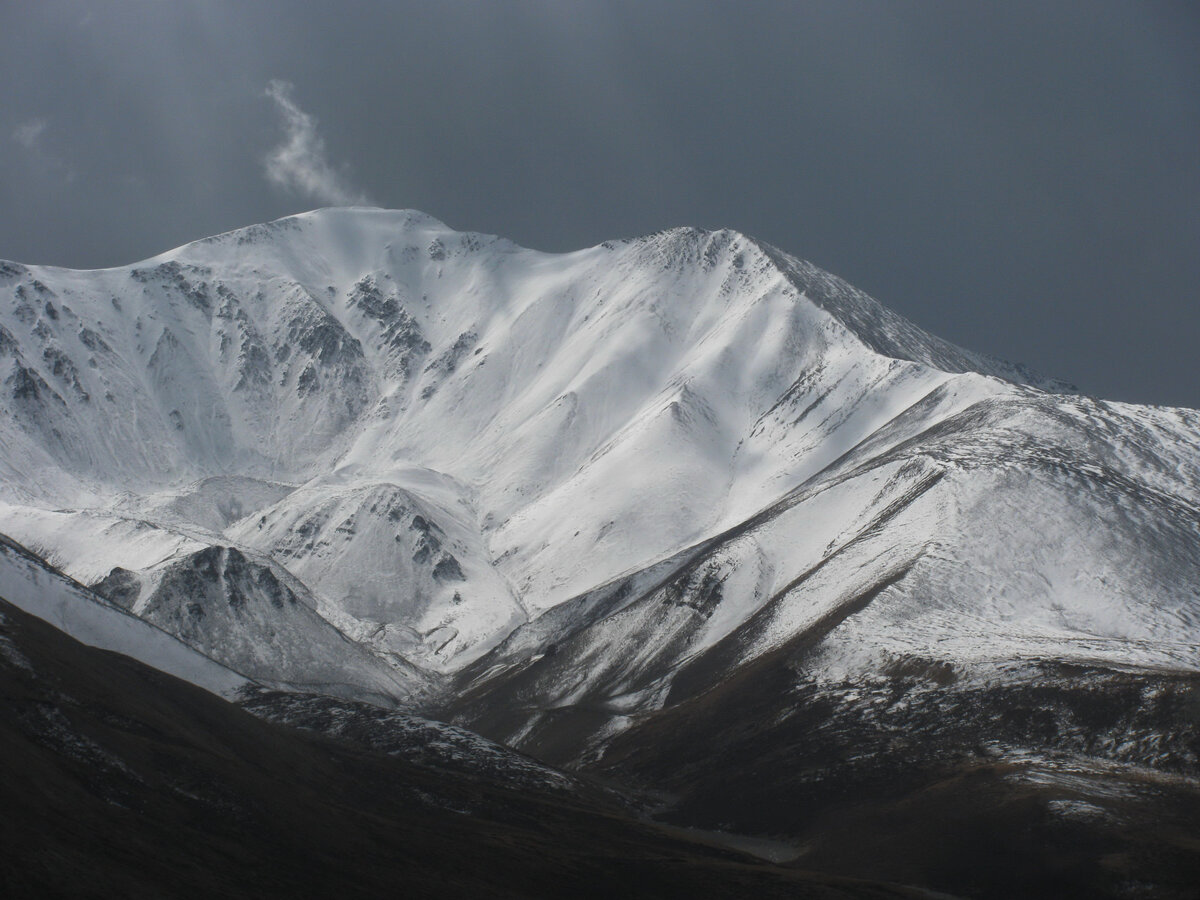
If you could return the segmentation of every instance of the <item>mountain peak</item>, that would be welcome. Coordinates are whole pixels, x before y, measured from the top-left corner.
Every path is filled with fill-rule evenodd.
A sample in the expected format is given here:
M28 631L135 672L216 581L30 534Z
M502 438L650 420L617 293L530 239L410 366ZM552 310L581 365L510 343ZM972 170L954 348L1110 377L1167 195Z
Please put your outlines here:
M395 268L401 254L410 262L420 255L439 262L452 244L458 253L477 254L484 249L536 254L496 235L457 231L422 210L354 206L319 208L199 239L140 262L115 269L145 270L171 262L220 268L242 261L308 282L321 278L350 282ZM637 237L603 242L597 249L612 251L622 246L635 250L638 261L667 270L693 267L708 273L722 259L734 271L753 266L762 274L768 265L792 283L803 296L844 325L869 351L955 373L974 372L1054 392L1076 393L1078 389L1064 381L1047 378L1019 365L960 348L923 330L853 286L810 263L735 230L679 226ZM0 276L16 277L31 270L17 263L4 263ZM36 271L73 271L33 266ZM569 257L571 253L538 255Z
M486 653L516 626L628 572L646 569L755 515L867 442L900 441L913 421L938 422L988 398L1015 398L1018 386L1056 387L1021 370L939 341L834 276L736 231L680 228L571 253L543 254L488 235L458 232L415 210L333 208L312 211L198 241L135 266L91 272L8 267L0 291L0 379L8 404L0 499L27 508L83 507L101 511L79 520L105 550L102 572L84 566L73 576L101 579L117 566L158 580L181 547L177 527L214 545L256 550L283 565L312 591L317 612L349 639L424 668L453 671ZM63 519L25 510L18 539L57 533ZM134 558L104 536L130 528L145 542Z

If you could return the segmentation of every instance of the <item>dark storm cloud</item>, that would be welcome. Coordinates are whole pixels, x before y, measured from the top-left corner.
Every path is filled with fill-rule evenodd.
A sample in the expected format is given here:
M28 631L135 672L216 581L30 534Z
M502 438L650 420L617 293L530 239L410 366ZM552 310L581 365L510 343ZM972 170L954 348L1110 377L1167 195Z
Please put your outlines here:
M928 328L963 345L1019 360L1109 397L1200 406L1195 346L1200 332L1200 23L1188 3L855 3L465 0L378 3L72 2L6 4L0 14L0 257L86 267L128 262L190 239L319 204L360 201L421 208L457 227L500 233L531 246L560 250L680 224L740 228L835 271ZM273 80L295 87L267 95Z

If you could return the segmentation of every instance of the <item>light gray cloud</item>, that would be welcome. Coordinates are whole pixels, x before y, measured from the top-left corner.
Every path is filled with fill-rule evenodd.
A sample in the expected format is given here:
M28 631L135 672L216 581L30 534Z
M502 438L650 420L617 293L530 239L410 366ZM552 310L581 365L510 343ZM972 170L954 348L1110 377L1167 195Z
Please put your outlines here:
M352 205L375 205L364 192L351 185L344 173L332 167L327 158L324 141L317 129L317 120L298 105L294 98L294 85L287 81L274 79L266 86L266 96L271 99L282 116L285 129L285 138L269 152L265 160L266 175L271 183L285 190L297 193L325 204L341 206Z
M29 121L18 125L13 131L13 139L27 150L37 150L40 139L48 124L47 120L43 118Z

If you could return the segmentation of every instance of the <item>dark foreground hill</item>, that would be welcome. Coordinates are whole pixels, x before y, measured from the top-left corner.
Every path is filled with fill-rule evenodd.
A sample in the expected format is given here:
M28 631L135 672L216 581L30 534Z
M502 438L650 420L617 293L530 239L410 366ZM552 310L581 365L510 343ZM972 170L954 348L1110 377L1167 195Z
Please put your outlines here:
M261 720L212 694L119 655L89 648L5 602L0 602L0 742L5 767L0 784L0 894L6 897L230 897L317 896L558 897L581 896L874 898L920 896L918 892L798 872L679 838L635 822L617 807L506 788L461 772L451 773Z

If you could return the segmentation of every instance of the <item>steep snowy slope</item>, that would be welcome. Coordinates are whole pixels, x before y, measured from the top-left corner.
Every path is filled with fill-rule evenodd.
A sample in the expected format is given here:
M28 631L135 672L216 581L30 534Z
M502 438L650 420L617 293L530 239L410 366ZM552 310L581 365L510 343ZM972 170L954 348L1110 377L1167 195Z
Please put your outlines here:
M487 734L533 749L548 741L558 762L582 760L643 715L715 688L730 674L778 651L787 651L798 680L848 684L912 664L943 672L964 684L989 682L1046 659L1195 672L1199 665L1200 507L1186 453L1197 416L1181 411L1120 411L1092 400L1028 395L984 400L928 428L924 415L900 417L826 470L747 522L689 549L654 571L620 580L524 627L459 678L466 695L452 709ZM1138 425L1139 431L1116 446L1097 436ZM1129 478L1123 455L1144 458L1139 479ZM1188 493L1167 494L1158 486L1173 479Z
M344 637L377 664L352 665L363 693L421 694L432 673L466 672L456 683L536 680L536 705L602 702L615 710L652 709L666 700L680 671L729 671L804 633L817 640L828 672L875 667L891 652L995 659L1047 651L1195 666L1196 600L1197 417L1191 412L1123 407L1052 392L1065 386L952 346L920 330L834 277L734 232L682 229L557 256L523 249L497 238L457 233L419 212L322 210L200 241L134 266L88 273L5 263L0 273L0 377L7 405L0 426L3 526L77 578L118 591L139 584L138 610L205 650L257 661L259 676L298 682L305 667L328 665ZM305 602L239 619L220 565L205 565L207 547L221 560L246 560ZM178 583L181 566L225 604L198 629L185 604L147 600L156 585ZM312 653L262 648L274 640Z

